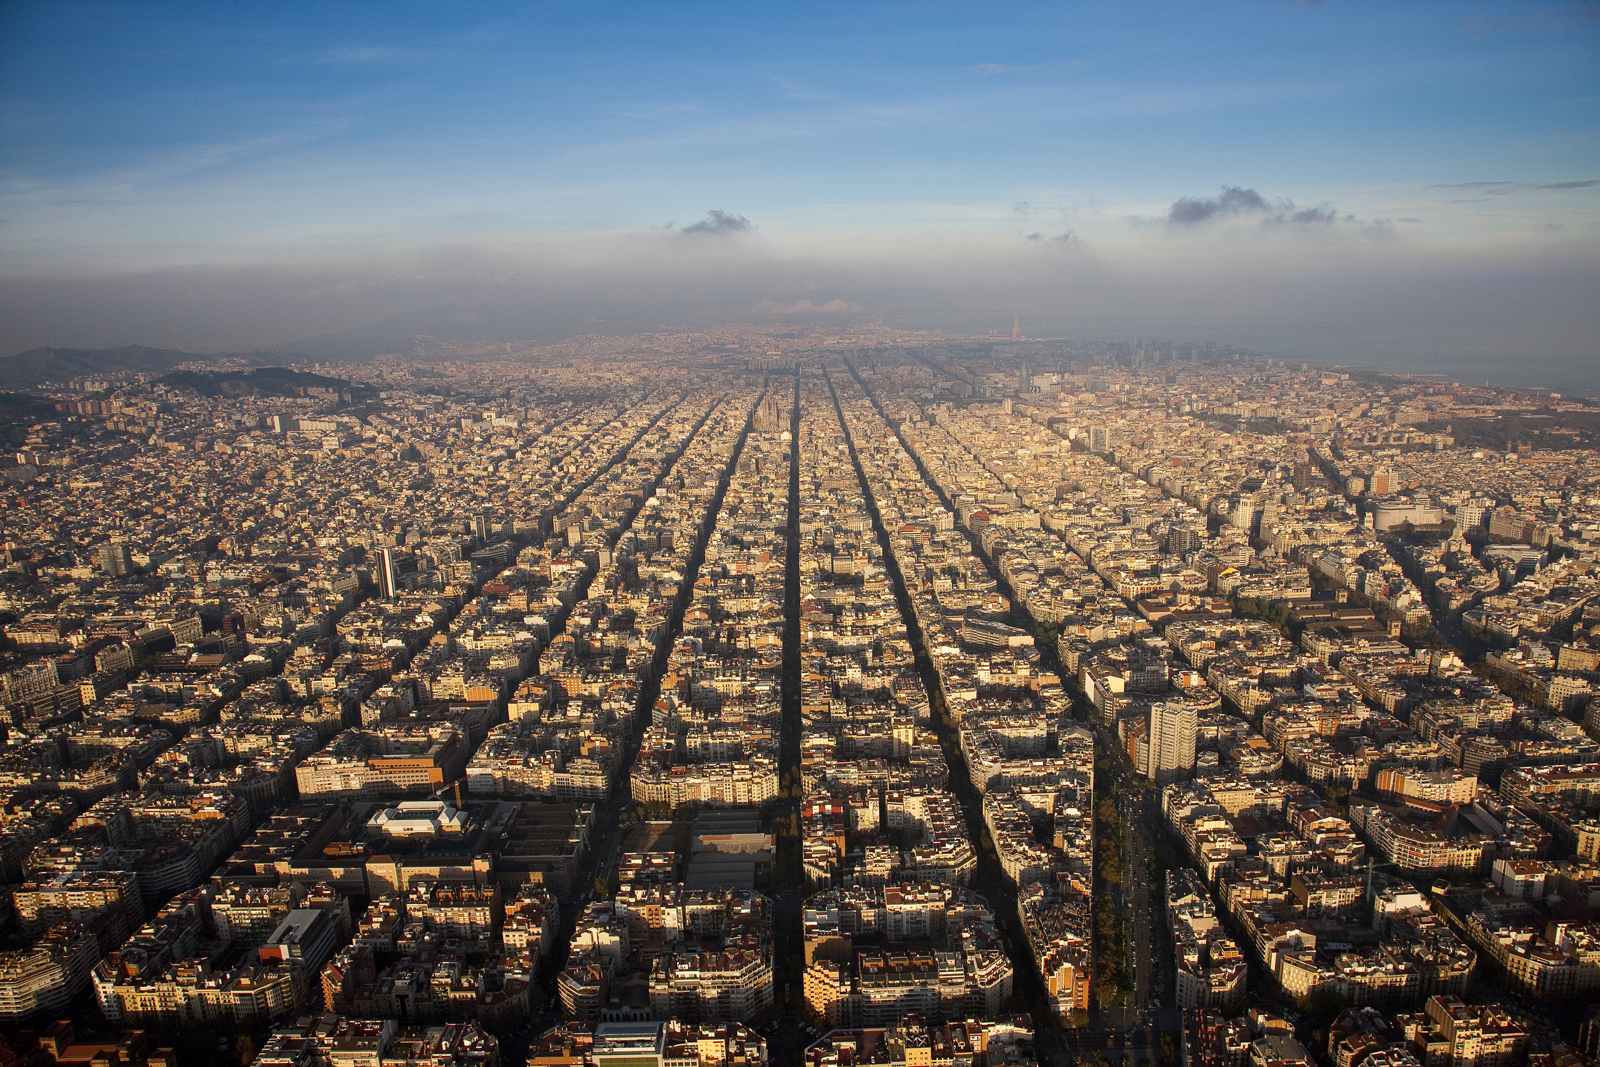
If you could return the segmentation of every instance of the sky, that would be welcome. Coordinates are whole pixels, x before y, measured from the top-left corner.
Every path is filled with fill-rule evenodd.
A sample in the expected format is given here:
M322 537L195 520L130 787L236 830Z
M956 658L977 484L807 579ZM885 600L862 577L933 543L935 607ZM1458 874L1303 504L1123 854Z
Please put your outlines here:
M737 321L868 321L982 334L1020 317L1029 336L1228 340L1291 357L1600 389L1600 5L1589 3L886 4L54 3L0 0L0 355L43 344L80 348L132 343L200 349L277 347L437 306L529 308L519 328L553 334Z

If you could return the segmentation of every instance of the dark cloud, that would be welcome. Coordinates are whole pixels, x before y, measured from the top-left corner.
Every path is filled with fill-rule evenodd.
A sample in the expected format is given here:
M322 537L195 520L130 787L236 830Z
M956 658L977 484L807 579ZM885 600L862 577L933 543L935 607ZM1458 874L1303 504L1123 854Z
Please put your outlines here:
M1026 236L1026 240L1034 242L1039 242L1044 240L1042 233L1036 231Z
M1298 209L1292 200L1282 199L1270 202L1257 191L1236 186L1225 186L1218 197L1207 199L1185 197L1173 202L1167 220L1170 225L1190 226L1234 217L1258 217L1265 224L1296 224L1301 225L1328 224L1339 220L1340 216L1332 205L1324 204L1311 208ZM1353 216L1345 216L1343 221L1355 221Z
M1187 225L1209 221L1216 218L1269 212L1270 208L1264 198L1254 189L1236 187L1223 187L1221 195L1212 199L1180 198L1170 206L1168 219L1169 223Z
M1330 206L1328 207L1310 208L1292 212L1285 216L1284 221L1303 224L1328 223L1337 220L1337 212ZM1347 216L1347 221L1353 221L1353 216Z
M685 234L701 234L724 235L748 231L755 225L743 215L736 215L716 209L710 209L704 219L691 225L685 227L680 231Z
M1075 235L1073 231L1068 231L1049 239L1054 243L1065 245L1076 243L1080 240Z
M1533 190L1564 190L1588 188L1600 185L1600 178L1587 180L1572 180L1546 183L1499 180L1500 181L1475 181L1455 183L1439 183L1428 185L1423 188L1479 192L1497 196L1506 195L1517 192Z

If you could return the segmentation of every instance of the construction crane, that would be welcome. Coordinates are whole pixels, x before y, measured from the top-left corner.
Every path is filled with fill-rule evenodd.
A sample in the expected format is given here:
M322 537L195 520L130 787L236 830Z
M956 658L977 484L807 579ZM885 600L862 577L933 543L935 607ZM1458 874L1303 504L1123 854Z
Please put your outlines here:
M429 796L428 800L437 799L446 792L453 790L455 806L458 810L463 807L462 785L468 779L464 776L446 784Z
M1372 885L1372 876L1375 869L1395 868L1399 869L1401 865L1393 862L1374 863L1372 856L1369 852L1366 870L1366 885L1364 897L1368 904L1372 903L1374 897Z

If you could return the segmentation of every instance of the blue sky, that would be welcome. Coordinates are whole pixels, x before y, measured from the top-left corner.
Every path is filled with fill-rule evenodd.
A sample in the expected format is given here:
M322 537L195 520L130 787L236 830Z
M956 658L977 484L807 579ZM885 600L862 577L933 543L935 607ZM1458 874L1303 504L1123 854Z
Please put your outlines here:
M1133 325L1143 302L1158 323L1220 306L1243 325L1261 318L1248 299L1218 302L1211 275L1220 263L1322 286L1371 274L1505 277L1513 287L1544 271L1594 275L1600 220L1600 6L1578 3L905 4L892 5L7 3L0 3L0 271L11 301L50 306L122 279L270 270L288 291L365 294L296 309L308 330L358 324L394 306L472 300L475 277L489 300L538 299L552 276L646 290L689 269L771 279L750 291L750 307L786 306L810 293L873 316L920 313L879 293L896 276L915 289L1025 288L1029 278L1127 275L1114 303ZM38 309L0 342L69 341L73 325ZM1552 351L1593 330L1580 301L1546 326ZM243 310L234 329L219 319L191 334L239 343L263 332ZM435 291L384 289L394 264L436 276ZM711 235L680 233L715 208L750 226ZM115 326L115 300L83 313L85 342ZM1048 293L1018 310L1048 316Z

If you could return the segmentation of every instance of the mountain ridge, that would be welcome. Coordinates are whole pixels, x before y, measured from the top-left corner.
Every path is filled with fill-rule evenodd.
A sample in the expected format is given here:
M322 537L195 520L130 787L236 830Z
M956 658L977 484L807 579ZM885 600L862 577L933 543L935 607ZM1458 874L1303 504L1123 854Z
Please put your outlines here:
M200 353L130 344L111 348L89 349L43 346L0 358L0 390L16 390L36 387L47 382L65 382L73 378L100 377L119 380L139 374L160 375L171 372L183 364L196 362L239 361L250 367L280 366L306 358L296 353L265 350L236 353Z

